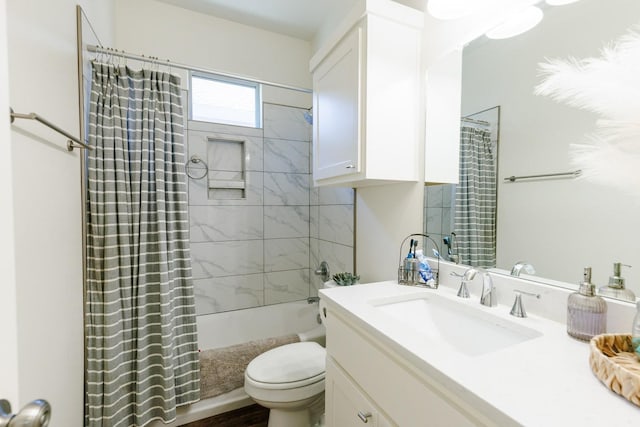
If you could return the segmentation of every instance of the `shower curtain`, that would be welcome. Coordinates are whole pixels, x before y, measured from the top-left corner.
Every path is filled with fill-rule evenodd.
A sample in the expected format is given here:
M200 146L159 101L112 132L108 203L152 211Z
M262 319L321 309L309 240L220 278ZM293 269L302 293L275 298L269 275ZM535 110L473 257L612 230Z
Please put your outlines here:
M88 211L86 313L85 318L87 363L86 372L85 426L143 426L156 419L168 422L175 419L176 407L199 400L199 365L194 300L189 248L189 227L186 180L184 171L183 120L179 77L155 70L135 70L95 61L92 65L92 81L89 124L89 143L96 148L88 153Z
M467 265L489 268L495 266L496 258L496 170L494 150L492 144L490 131L486 129L475 128L470 126L462 126L461 131L460 156L460 179L456 191L455 224L460 262Z

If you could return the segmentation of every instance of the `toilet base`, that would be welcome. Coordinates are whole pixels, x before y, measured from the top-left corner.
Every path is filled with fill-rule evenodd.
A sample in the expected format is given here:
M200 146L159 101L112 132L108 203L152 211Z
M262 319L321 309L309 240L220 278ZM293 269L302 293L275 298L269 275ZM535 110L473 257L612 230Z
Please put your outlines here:
M304 427L321 426L324 413L324 400L325 394L324 391L318 395L300 401L290 402L268 402L257 399L252 399L257 403L270 409L268 427Z
M306 408L296 411L271 408L269 415L268 427L308 427L311 425L309 412Z

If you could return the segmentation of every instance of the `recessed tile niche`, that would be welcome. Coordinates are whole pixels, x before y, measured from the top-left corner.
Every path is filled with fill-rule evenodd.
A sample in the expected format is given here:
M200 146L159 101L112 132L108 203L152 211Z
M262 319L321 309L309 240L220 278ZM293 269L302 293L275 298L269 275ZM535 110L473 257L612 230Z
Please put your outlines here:
M245 199L247 186L246 179L246 159L245 140L241 139L233 139L207 138L207 158L209 167L208 178L208 198L215 200L234 200Z

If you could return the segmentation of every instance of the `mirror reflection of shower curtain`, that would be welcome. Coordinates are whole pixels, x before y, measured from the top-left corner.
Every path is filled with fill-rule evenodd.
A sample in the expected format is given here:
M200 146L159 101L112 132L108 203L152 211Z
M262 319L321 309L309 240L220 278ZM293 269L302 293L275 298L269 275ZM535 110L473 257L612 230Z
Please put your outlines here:
M462 264L481 267L494 267L496 260L496 158L491 138L491 132L487 129L463 125L461 129L460 154L460 179L456 190L455 229L457 235L459 256Z

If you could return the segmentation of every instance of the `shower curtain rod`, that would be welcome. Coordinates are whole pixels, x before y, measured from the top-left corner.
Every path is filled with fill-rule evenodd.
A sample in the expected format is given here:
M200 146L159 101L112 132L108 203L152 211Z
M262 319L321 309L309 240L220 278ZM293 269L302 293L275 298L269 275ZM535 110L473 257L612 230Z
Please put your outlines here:
M134 54L119 50L93 45L87 45L87 50L92 53L99 53L109 55L118 56L123 58L130 59L157 64L180 69L218 75L224 77L243 80L246 80L260 84L307 93L312 93L312 89L298 87L259 79L212 70L174 62L167 59L162 59L155 57Z
M489 126L490 124L488 121L472 119L468 117L461 117L461 121L465 121L477 124L486 125L484 126Z

